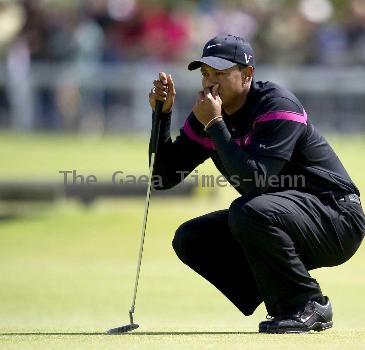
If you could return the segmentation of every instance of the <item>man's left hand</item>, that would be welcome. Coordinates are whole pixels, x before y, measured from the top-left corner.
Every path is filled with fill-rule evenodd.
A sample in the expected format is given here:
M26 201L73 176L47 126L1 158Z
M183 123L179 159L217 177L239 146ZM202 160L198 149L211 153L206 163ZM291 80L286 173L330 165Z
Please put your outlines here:
M199 92L198 97L195 104L193 108L193 112L198 120L205 126L206 124L214 118L222 115L222 103L221 99L218 94L219 85L217 84L212 88L212 92L207 88Z

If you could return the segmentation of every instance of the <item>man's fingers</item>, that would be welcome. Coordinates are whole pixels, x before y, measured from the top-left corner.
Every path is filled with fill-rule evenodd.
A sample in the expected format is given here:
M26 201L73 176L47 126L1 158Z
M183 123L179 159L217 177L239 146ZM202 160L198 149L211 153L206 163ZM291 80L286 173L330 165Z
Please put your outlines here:
M209 88L204 88L204 95L207 96L210 94L211 94L211 92Z
M205 98L205 95L203 91L199 91L197 97L195 101L194 108L200 104Z
M150 104L153 110L155 110L156 101L160 101L164 102L163 109L162 108L163 113L170 112L174 103L174 98L176 94L174 86L174 83L170 74L168 75L164 72L160 72L158 77L159 78L153 81L153 87L150 91L149 96Z
M153 84L155 88L160 90L163 91L167 90L167 86L163 84L160 80L155 80L154 79Z
M163 72L162 72L160 73L159 74L159 79L161 80L154 80L153 82L154 88L153 93L157 94L158 96L162 98L167 98L170 92L173 96L174 95L176 94L174 86L174 83L171 74L167 75Z
M217 84L210 88L207 88L209 87L204 88L204 93L203 91L204 97L204 98L213 99L217 99L217 97L219 97L218 91L219 87L219 84Z
M215 84L212 89L212 94L215 99L218 95L219 84Z
M204 91L205 98L211 99L215 97L214 96L213 97L212 92L210 88L205 88Z
M221 104L222 104L222 101L219 95L218 95L214 98Z
M156 80L153 83L154 87L151 92L162 98L167 97L167 87L163 85L162 81Z
M170 73L167 77L167 83L168 91L173 95L177 94L176 93L173 80L171 75Z
M161 82L165 85L167 84L167 76L165 72L160 72L159 74L159 78Z
M173 89L174 87L174 83L171 75L170 73L167 77L167 82L168 88L169 88Z

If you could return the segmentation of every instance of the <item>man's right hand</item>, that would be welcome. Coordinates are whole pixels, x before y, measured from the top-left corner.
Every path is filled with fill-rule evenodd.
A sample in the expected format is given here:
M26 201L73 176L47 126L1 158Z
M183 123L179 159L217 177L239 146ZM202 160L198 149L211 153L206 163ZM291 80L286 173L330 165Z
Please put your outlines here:
M153 83L154 87L151 90L149 94L149 101L152 108L155 112L156 102L158 100L163 101L162 113L169 113L172 109L176 93L174 86L174 83L170 74L166 76L166 73L162 72L159 75L159 80L154 80Z

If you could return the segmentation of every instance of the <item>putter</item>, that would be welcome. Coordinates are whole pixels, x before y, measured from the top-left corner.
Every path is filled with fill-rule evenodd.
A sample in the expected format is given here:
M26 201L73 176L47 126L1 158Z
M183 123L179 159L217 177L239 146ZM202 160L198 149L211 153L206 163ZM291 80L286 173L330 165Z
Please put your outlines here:
M154 165L155 157L157 150L159 133L161 121L161 117L163 102L158 100L156 104L155 116L154 116L152 125L151 142L152 149L150 162L149 175L149 179L145 207L143 222L142 227L142 233L141 237L139 255L137 265L137 269L135 282L133 295L131 307L129 313L130 324L108 330L106 334L120 334L131 331L138 328L140 326L138 324L134 323L133 316L135 310L135 306L137 293L140 270L142 258L144 241L146 228L149 205L151 192L152 177Z

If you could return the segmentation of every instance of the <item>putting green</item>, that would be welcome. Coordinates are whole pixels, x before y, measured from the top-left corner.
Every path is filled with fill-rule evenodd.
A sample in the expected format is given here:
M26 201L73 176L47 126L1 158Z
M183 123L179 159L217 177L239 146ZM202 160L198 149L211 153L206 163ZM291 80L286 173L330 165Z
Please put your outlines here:
M256 333L258 322L266 317L263 306L251 317L245 317L212 286L194 273L176 258L171 247L172 236L177 226L185 220L209 211L227 207L236 194L228 188L211 197L203 191L194 198L176 199L152 198L135 317L140 327L132 333L119 336L108 336L103 334L107 329L127 324L135 274L144 204L144 199L112 200L98 201L87 209L74 201L61 201L45 206L24 206L13 214L18 216L0 220L0 348L5 349L240 349L292 349L297 346L306 349L361 349L365 343L365 281L363 277L363 267L365 263L364 247L347 263L338 267L313 271L313 276L318 279L324 292L330 296L334 307L334 329L321 333L294 335L262 335ZM16 144L14 151L2 138L0 145L8 148L13 157L23 149L32 152L32 143L39 153L32 157L37 164L50 160L51 170L45 165L39 175L49 175L58 166L56 153L62 158L63 150L72 151L78 144L76 138L54 140L50 135L48 141L21 136L7 141ZM136 152L131 148L115 156L116 149L129 143L117 138L106 139L93 154L99 162L103 155L112 154L102 163L105 174L121 161L126 153L130 160L129 166L137 172L146 171L146 164L138 164L144 159L145 144L140 142ZM353 178L364 192L364 137L350 138L332 137L335 146ZM101 163L94 164L86 146L84 151L79 150L73 158L63 158L65 166L78 165L77 161L89 157L84 166L85 171L97 170ZM36 166L25 161L17 165L28 178L38 174ZM3 166L1 177L6 178L15 171ZM210 164L204 170L212 170ZM39 146L44 141L44 147Z
M258 322L265 318L265 310L261 307L252 317L244 317L207 282L192 272L174 256L170 243L174 230L179 223L195 215L220 207L220 199L189 200L153 200L147 234L135 317L140 326L134 333L120 336L106 336L99 334L111 327L127 324L135 272L144 200L99 202L86 210L75 203L59 203L37 214L2 223L0 236L1 256L0 273L1 277L0 292L0 346L5 349L37 349L104 348L113 349L123 346L134 349L184 349L213 348L226 349L246 347L257 349L267 347L284 349L302 345L307 349L359 349L365 340L365 307L362 301L365 290L365 283L362 272L365 261L363 247L349 263L339 267L314 271L313 275L320 281L323 289L332 299L335 313L335 328L321 334L273 336L256 334Z

